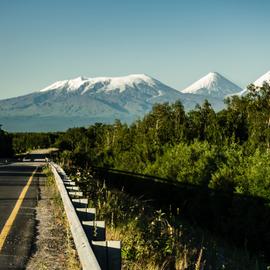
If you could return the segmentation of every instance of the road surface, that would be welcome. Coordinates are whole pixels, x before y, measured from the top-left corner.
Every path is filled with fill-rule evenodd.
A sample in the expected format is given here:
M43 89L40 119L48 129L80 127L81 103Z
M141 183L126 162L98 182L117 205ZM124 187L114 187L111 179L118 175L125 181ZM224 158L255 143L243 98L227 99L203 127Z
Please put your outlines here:
M27 261L35 248L34 243L36 225L35 210L39 196L39 178L45 176L41 174L43 162L32 162L35 158L31 158L32 161L24 162L19 162L0 165L0 247L0 270L17 269L24 269Z

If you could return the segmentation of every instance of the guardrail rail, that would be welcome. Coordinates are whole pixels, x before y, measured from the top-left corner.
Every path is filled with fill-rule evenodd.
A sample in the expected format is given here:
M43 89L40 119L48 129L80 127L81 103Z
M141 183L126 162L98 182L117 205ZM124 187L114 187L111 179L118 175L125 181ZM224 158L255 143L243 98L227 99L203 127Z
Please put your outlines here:
M71 231L82 267L85 270L117 270L121 269L121 241L110 241L106 240L106 229L104 221L98 221L96 218L96 208L88 208L89 201L84 196L74 181L71 181L62 168L58 165L50 161L50 166L54 175L58 189L60 193Z

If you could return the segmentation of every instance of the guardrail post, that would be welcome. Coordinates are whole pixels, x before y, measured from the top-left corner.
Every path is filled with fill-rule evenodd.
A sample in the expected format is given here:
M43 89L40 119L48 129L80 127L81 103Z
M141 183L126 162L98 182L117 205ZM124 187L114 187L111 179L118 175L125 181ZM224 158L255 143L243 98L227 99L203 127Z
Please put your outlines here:
M87 198L80 198L78 199L72 199L72 202L75 208L87 208L88 206L88 204L89 202Z
M100 241L105 241L106 239L106 230L105 221L82 221L83 226L87 236L89 240Z
M120 270L121 268L121 242L119 241L92 241L92 246L95 253L102 269L107 270Z
M96 209L94 208L76 208L76 211L81 221L92 221L96 219Z

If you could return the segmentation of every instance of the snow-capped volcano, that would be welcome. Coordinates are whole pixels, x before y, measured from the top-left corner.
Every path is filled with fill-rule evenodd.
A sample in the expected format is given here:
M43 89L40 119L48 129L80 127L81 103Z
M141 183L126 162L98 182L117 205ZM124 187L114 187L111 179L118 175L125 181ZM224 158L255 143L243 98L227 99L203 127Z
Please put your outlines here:
M188 87L181 91L182 93L186 93L202 95L208 97L222 98L222 99L229 95L233 94L242 90L241 88L218 73L216 72L210 72L205 76L200 79Z
M252 83L254 86L259 87L259 88L263 86L264 83L266 83L270 84L270 71L267 72ZM237 95L241 96L245 96L249 92L247 88L246 88L241 91L242 92L237 93Z
M264 83L266 83L270 84L270 71L269 71L263 75L256 80L253 84L258 87L262 87Z

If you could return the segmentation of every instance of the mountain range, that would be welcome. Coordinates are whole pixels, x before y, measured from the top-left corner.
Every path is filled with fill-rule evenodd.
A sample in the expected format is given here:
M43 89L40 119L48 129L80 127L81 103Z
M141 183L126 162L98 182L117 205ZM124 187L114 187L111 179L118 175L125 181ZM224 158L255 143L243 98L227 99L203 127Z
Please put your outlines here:
M193 109L196 104L200 104L207 98L215 110L221 110L224 106L223 101L226 97L242 91L240 87L235 84L216 72L211 72L188 87L181 91L175 89L151 77L144 74L137 74L121 77L105 77L91 78L79 77L74 79L59 81L52 84L41 90L26 95L8 99L0 100L0 123L4 125L4 128L10 131L59 131L64 130L70 127L88 125L97 122L111 123L117 118L128 123L142 117L151 110L153 104L167 102L171 103L177 100L181 100L186 110ZM270 81L270 71L254 82L259 85L264 81Z

